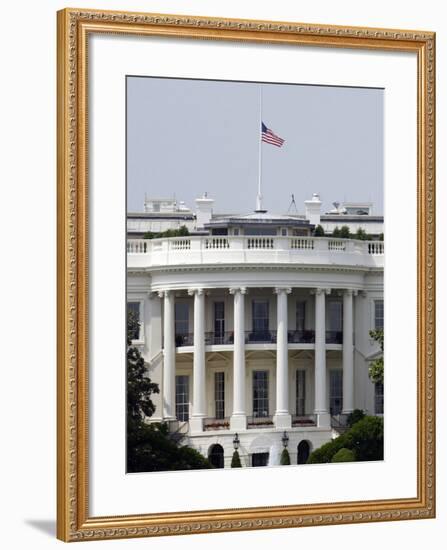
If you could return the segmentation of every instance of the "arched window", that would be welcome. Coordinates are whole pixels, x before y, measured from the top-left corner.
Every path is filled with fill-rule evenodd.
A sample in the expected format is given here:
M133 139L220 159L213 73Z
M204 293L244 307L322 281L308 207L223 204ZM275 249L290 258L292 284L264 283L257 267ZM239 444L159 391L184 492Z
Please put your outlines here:
M309 457L310 453L310 445L308 441L304 440L299 443L297 450L297 464L305 464L307 461Z
M211 464L216 468L224 468L224 452L223 447L219 444L214 444L209 448L208 457Z

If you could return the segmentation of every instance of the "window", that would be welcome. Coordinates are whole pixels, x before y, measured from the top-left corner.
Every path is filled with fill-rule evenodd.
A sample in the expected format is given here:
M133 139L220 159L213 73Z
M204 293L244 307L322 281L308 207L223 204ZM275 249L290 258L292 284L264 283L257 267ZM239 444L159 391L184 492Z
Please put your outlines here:
M340 368L336 370L330 370L330 392L329 397L330 415L338 415L342 412L343 392L343 372Z
M305 414L305 370L297 370L296 373L296 416L304 416Z
M239 236L239 228L234 228L233 233L234 236Z
M380 415L384 414L384 390L383 383L378 381L375 385L375 414Z
M141 323L140 314L140 302L128 302L127 305L127 312L128 316L130 315L136 319L138 323ZM131 337L132 340L139 340L141 331L140 329L140 325L132 332Z
M225 328L225 305L223 301L214 302L214 344L224 344Z
M287 228L281 228L281 236L287 236Z
M214 378L215 400L215 419L223 419L225 416L225 391L224 372L216 372Z
M382 299L378 300L374 300L374 327L377 331L379 329L383 330L384 326L384 303Z
M252 306L252 313L253 333L267 333L269 329L269 301L253 301Z
M276 236L277 234L277 229L273 227L268 227L263 226L259 227L246 227L245 230L245 235L252 236Z
M180 302L175 304L175 332L176 336L181 335L183 336L188 335L189 329L189 304Z
M304 301L297 301L296 304L296 330L299 332L303 332L305 329L305 316L306 302Z
M329 329L331 331L338 332L342 332L343 322L343 307L341 301L331 301L328 303Z
M176 384L175 388L176 392L176 414L177 420L182 421L189 421L189 375L177 375L176 378Z
M261 371L253 371L253 417L266 417L269 415L268 382L268 371L263 370Z

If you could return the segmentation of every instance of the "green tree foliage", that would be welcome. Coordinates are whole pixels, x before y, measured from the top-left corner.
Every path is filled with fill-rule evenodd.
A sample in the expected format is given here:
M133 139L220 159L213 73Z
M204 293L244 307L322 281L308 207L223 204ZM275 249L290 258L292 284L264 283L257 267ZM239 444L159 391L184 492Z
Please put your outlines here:
M351 238L350 228L346 225L343 225L340 230L340 238Z
M237 450L235 450L233 454L231 464L231 468L241 468L242 466L240 458L240 456Z
M380 233L378 237L379 242L380 241L383 241L384 239L384 233Z
M314 232L314 236L319 237L321 237L325 235L325 233L324 229L321 225L317 225L315 228Z
M341 235L341 231L339 227L337 225L332 232L332 237L337 238L339 238Z
M343 434L312 452L307 463L328 463L332 461L337 452L344 448L354 451L357 461L362 461L383 460L383 418L370 416L365 416L363 419L357 422L348 430Z
M166 238L176 237L189 236L190 233L187 227L184 225L177 229L169 229L162 232L150 232L152 231L147 232L143 235L143 239L147 239Z
M165 471L181 470L208 469L212 467L208 460L204 457L196 450L187 446L179 446L169 438L169 431L166 423L161 423L147 424L131 420L128 424L127 461L127 472L136 472Z
M287 449L288 448L284 448L281 454L280 461L280 465L289 465L291 464L290 455Z
M352 462L356 461L356 455L354 451L350 449L344 448L342 448L337 451L333 457L331 462L333 463Z
M365 230L359 227L354 235L355 239L360 240L368 240L369 238Z
M369 334L375 341L379 343L382 353L381 357L378 358L371 362L369 369L369 376L370 380L374 383L383 383L384 379L384 360L383 356L384 346L384 332L382 328L377 330L371 330Z
M365 417L365 413L360 409L354 409L348 416L347 420L347 424L350 428L351 427L356 423L361 420Z
M129 310L127 320L127 472L140 472L212 468L210 462L197 451L187 446L179 446L172 440L166 423L156 423L146 424L143 418L152 416L155 410L155 406L151 399L152 393L159 393L159 386L151 381L147 374L147 367L138 348L132 345L132 340L139 327L138 321L134 313Z
M151 399L151 394L160 392L158 384L152 383L149 377L145 376L147 373L147 368L144 360L138 348L131 345L133 337L139 328L139 323L134 313L129 310L127 325L127 415L128 419L141 420L144 416L149 417L155 412L155 407Z

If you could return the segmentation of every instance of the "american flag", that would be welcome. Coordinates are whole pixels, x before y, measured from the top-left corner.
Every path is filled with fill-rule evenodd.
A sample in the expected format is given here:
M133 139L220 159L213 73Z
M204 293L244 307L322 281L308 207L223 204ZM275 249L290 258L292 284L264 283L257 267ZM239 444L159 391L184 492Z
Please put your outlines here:
M271 129L267 128L265 124L261 121L261 129L262 141L276 146L281 147L284 143L286 141L282 138L276 135Z

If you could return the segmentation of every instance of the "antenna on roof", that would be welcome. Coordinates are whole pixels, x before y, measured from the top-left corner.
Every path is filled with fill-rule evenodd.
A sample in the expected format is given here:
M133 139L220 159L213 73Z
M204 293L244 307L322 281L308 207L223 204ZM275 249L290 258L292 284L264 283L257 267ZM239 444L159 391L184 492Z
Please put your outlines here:
M296 204L294 194L291 194L291 202L287 211L287 213L290 213L290 209L291 210L293 206L297 214L298 212L297 206Z

